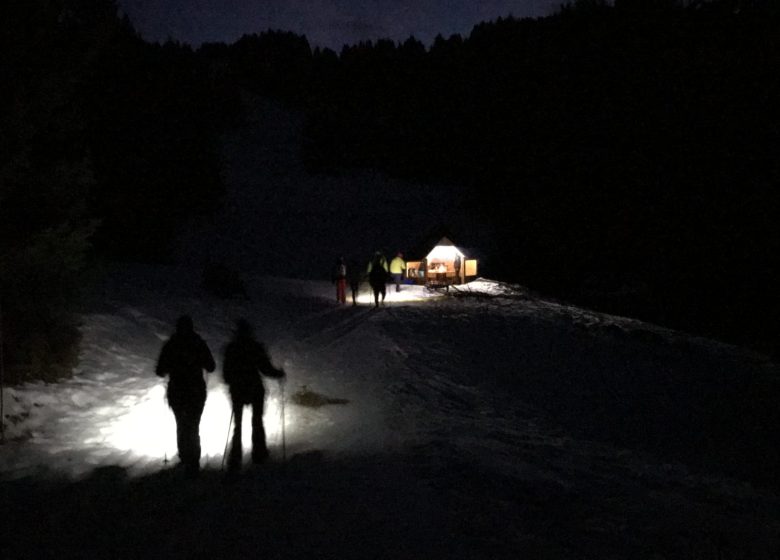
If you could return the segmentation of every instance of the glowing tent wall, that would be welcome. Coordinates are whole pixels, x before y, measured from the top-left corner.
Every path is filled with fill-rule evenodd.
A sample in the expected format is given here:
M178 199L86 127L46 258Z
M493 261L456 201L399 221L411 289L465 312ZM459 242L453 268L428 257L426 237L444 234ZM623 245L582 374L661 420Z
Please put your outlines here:
M416 261L407 261L406 277L413 282L430 286L447 286L455 284L463 284L477 277L477 259L467 259L465 254L448 239L444 236L422 260Z

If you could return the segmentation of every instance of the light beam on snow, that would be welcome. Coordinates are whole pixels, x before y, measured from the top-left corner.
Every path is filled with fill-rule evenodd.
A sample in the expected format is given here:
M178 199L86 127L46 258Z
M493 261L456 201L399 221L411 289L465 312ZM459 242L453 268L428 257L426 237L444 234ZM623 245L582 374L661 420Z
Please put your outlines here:
M165 399L165 385L161 383L154 386L134 403L109 426L103 429L103 443L120 451L147 458L173 459L177 456L175 419ZM201 446L203 463L214 457L221 458L225 449L232 409L225 386L218 385L209 389L200 427ZM264 422L268 445L273 454L274 447L281 446L281 409L277 390L270 387L266 399ZM245 452L249 451L251 444L251 408L245 408L243 417L242 436ZM293 423L290 407L286 407L286 429L288 439ZM87 444L98 443L88 439Z
M209 391L206 405L200 426L202 454L206 456L217 456L221 458L225 449L225 444L228 437L228 426L230 422L232 407L225 387L219 387ZM267 390L263 419L268 447L273 451L273 447L281 445L281 409L278 394L275 390ZM250 407L245 407L243 415L242 430L242 440L246 453L251 449L251 423L252 411ZM286 406L286 428L288 436L293 425L290 408ZM230 432L232 437L232 427Z
M165 400L165 387L161 384L156 384L146 394L138 398L134 404L125 407L125 411L112 422L108 427L103 429L104 443L118 450L129 452L146 457L163 457L171 448L169 441L173 440L173 449L175 454L175 425L169 409ZM96 443L88 440L84 443Z
M399 303L418 302L441 296L442 295L431 291L422 286L402 284L400 293L395 291L395 285L388 282L386 290L386 297L384 301L385 305L391 305L394 303ZM359 305L374 305L374 296L372 291L363 285L356 300ZM347 301L347 305L351 305L351 296L348 290Z

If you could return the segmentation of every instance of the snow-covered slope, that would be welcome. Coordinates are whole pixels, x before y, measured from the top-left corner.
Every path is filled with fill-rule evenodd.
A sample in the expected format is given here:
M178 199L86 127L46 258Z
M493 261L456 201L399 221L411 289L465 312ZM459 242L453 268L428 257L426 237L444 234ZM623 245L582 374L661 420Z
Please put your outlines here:
M248 282L249 300L218 300L201 292L197 270L127 267L107 271L85 314L82 364L73 379L54 385L29 385L7 390L11 419L8 442L0 448L1 490L12 511L3 541L10 558L32 556L78 557L83 553L193 557L193 546L209 555L296 557L516 557L524 552L535 558L676 557L684 551L752 550L751 558L769 558L780 529L777 497L723 471L751 473L749 466L728 458L735 444L716 421L718 410L698 410L709 405L706 386L727 392L762 374L765 365L739 350L622 319L538 299L519 288L482 280L449 297L412 286L390 292L385 306L374 310L365 291L358 307L337 305L331 283L255 276ZM238 316L254 321L276 364L286 369L285 448L281 448L280 386L271 381L266 419L273 461L231 486L221 484L221 461L230 415L219 373L209 376L209 394L202 424L205 472L199 481L185 481L176 470L173 417L165 406L163 384L152 374L155 358L177 315L192 313L197 328L219 358ZM312 407L295 405L290 397L302 387L343 403ZM18 534L35 522L43 528L36 541ZM112 515L122 516L122 530L105 537Z

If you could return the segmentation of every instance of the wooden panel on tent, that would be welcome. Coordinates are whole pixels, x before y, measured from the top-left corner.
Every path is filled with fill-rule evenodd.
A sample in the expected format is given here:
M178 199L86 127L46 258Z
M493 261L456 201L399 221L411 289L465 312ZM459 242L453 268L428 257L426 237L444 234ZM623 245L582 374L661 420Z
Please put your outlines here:
M406 278L415 282L423 283L424 279L424 269L422 269L422 261L406 261Z
M477 259L468 259L465 261L464 276L466 278L473 278L477 276Z

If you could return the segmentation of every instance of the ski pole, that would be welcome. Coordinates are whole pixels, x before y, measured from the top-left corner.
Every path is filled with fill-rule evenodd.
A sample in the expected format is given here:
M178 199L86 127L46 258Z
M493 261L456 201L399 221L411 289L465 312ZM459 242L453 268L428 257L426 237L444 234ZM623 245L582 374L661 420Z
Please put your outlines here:
M232 409L227 433L225 448L224 447L222 462L221 466L221 470L224 470L224 466L227 453L228 445L230 438L230 434L232 426L234 412Z

